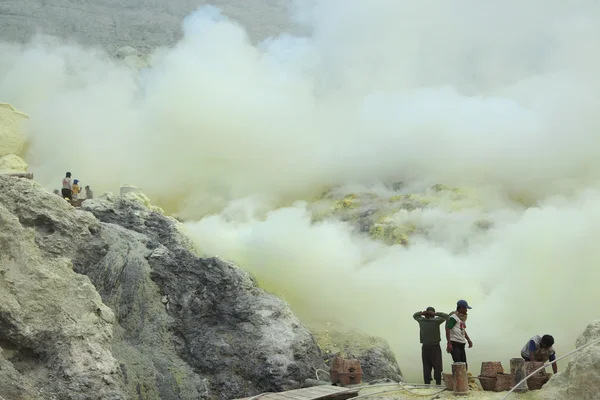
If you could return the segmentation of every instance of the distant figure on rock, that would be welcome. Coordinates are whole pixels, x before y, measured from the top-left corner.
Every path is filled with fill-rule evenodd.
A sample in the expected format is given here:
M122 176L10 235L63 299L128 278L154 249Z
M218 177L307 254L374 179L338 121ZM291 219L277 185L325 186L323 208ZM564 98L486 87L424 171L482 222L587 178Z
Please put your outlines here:
M434 378L437 385L441 385L442 370L443 366L442 359L442 353L440 345L441 340L440 331L440 325L448 319L449 315L441 312L436 312L434 307L428 307L425 311L416 312L412 317L419 323L420 329L420 343L422 343L422 359L424 384L430 384L432 379L432 368L434 372Z
M78 196L81 191L81 189L79 185L79 180L75 179L73 182L72 189L72 200L78 200Z
M456 312L451 312L446 324L447 352L451 354L453 362L464 362L468 370L468 367L465 347L468 342L469 349L473 346L472 342L466 331L466 322L468 309L472 309L465 300L459 300L457 303L457 307Z
M532 337L524 347L522 348L521 353L522 358L528 361L544 362L545 363L549 361L555 361L556 357L553 347L554 343L554 338L550 335L547 334L542 336L537 335ZM558 373L558 368L556 362L552 362L552 366L554 374Z
M84 198L89 199L93 199L93 192L90 188L88 184L86 187L85 185L85 191L86 197Z
M71 200L72 198L72 190L71 177L71 173L67 171L65 178L63 178L62 183L62 197L66 199Z

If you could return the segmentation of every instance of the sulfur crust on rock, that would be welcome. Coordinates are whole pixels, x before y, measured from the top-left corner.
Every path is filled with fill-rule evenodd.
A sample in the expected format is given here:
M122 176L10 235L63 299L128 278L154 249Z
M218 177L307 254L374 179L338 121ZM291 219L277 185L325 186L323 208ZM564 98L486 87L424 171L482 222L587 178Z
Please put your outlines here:
M26 142L26 136L23 130L22 122L30 117L27 115L17 110L10 103L0 103L0 157L12 154L21 156Z
M9 154L4 156L0 157L0 173L10 173L27 172L28 164L20 157L13 154Z
M152 205L150 200L144 193L140 191L135 192L131 192L124 194L124 198L125 197L142 205L152 211L160 212L160 214L165 215L164 210L158 206Z
M452 188L442 184L436 184L420 193L406 193L396 194L388 198L380 197L376 193L362 192L343 194L333 189L324 192L309 205L312 215L312 222L317 223L332 218L344 221L356 226L359 231L389 245L409 246L411 236L426 233L424 228L418 226L413 222L406 222L406 216L413 212L426 209L434 208L451 213L465 209L470 209L480 206L481 200L478 191L467 188ZM492 226L491 222L483 218L473 224L475 229L486 230Z

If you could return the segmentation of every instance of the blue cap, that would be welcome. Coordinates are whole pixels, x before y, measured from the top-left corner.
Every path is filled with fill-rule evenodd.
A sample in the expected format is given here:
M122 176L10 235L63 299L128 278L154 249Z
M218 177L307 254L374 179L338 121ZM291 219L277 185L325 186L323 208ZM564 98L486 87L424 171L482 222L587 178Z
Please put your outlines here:
M457 308L461 308L464 307L468 309L472 309L473 308L469 306L466 300L459 300L457 303Z

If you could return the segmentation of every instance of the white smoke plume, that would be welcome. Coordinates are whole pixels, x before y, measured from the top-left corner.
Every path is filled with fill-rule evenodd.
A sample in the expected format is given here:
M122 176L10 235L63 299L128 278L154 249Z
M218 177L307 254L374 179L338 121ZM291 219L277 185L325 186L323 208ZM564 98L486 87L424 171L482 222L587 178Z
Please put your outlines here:
M317 0L298 2L295 18L305 36L285 34L252 45L243 27L223 16L215 7L203 7L183 21L184 38L173 48L159 50L150 60L151 66L139 72L115 62L102 52L41 36L27 45L0 44L0 100L10 102L31 117L28 126L30 145L27 160L39 180L53 190L67 170L99 192L116 189L125 182L137 185L157 203L189 220L188 229L204 253L220 255L255 273L266 287L280 292L306 321L334 318L389 339L408 378L419 379L419 350L417 327L410 314L431 305L450 312L461 297L473 304L467 326L476 346L468 352L471 362L515 357L531 335L553 333L560 353L567 351L588 321L600 316L593 306L598 301L599 211L599 84L600 3L589 1L477 2ZM436 240L416 239L410 248L385 246L357 234L341 221L313 224L304 202L328 187L381 181L400 180L414 186L438 183L473 187L489 194L469 211L452 215L441 210L415 211L399 217L423 220L436 234ZM486 235L468 231L467 224L484 211L496 223ZM472 245L466 252L452 252L454 235L466 236ZM527 210L508 199L519 195L539 203Z

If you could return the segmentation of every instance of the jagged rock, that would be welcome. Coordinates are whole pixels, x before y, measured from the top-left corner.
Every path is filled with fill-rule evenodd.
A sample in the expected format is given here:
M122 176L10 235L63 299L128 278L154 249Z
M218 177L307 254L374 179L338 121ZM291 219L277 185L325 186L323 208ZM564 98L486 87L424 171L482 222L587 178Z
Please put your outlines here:
M0 177L0 300L0 345L3 349L0 359L0 395L10 399L78 399L125 399L118 364L111 354L113 312L104 304L88 278L73 271L70 260L62 256L47 257L38 245L49 236L60 236L60 229L69 228L72 235L82 235L87 228L86 223L95 220L90 214L79 226L72 208L60 198L45 191L32 181L16 178ZM53 224L56 219L62 219L64 224ZM32 200L25 198L34 192Z
M552 377L544 386L542 389L544 399L563 399L596 400L600 398L600 361L600 342L597 342L573 354L565 370ZM580 347L594 340L600 339L600 319L589 324L584 331L578 338L576 342L576 348Z
M3 238L10 242L17 227L29 233L32 249L46 265L68 267L65 257L72 259L73 270L84 275L77 275L68 268L70 281L54 289L63 301L78 309L89 303L63 289L74 283L89 296L95 297L101 311L100 322L86 316L85 321L95 321L95 327L109 330L114 321L112 354L118 361L118 371L99 378L109 378L104 390L89 390L86 399L108 399L107 388L114 387L115 397L123 385L129 399L228 399L300 387L305 379L314 375L314 368L324 368L319 349L309 331L304 328L282 300L259 289L249 275L232 264L217 258L198 258L190 250L190 241L179 233L177 221L145 206L137 195L109 196L85 201L79 210L29 180L0 177L0 201L14 225ZM96 338L101 332L89 332L88 341L96 340L96 348L103 349L110 344L110 337ZM56 330L66 329L63 320L55 318ZM56 375L56 384L60 386L71 379ZM88 277L111 310L103 306ZM65 337L63 346L73 346L74 338ZM38 264L31 264L32 273L38 273ZM75 369L76 373L85 376L89 371ZM90 371L91 386L95 381L94 371ZM43 341L38 346L53 346ZM39 298L54 300L50 295Z
M257 288L254 280L238 267L217 258L200 259L188 250L189 244L178 231L176 221L148 208L128 196L116 198L105 198L84 203L83 208L92 212L104 223L106 236L118 224L133 236L134 232L145 235L137 240L139 247L133 254L136 263L144 265L126 275L131 281L122 279L121 286L138 294L124 302L114 303L121 296L111 295L115 288L106 285L96 271L103 275L103 268L86 269L87 262L76 263L84 268L106 299L108 304L118 310L138 301L143 310L145 302L154 301L162 306L162 296L168 296L169 311L161 310L168 322L176 353L198 373L208 377L210 389L224 399L265 391L281 390L300 386L306 377L312 375L312 368L321 366L319 351L312 337L281 300ZM101 235L97 243L89 242L85 253L101 255L106 244L116 240ZM144 296L145 287L155 287L159 292L153 296ZM111 259L112 244L105 259ZM121 257L123 252L115 251L114 256ZM130 256L132 240L128 239ZM140 286L142 277L147 281ZM136 331L134 326L126 331Z
M390 379L396 382L403 380L401 371L394 354L389 345L384 339L366 334L355 329L349 329L342 326L331 323L327 323L324 327L315 327L313 330L318 343L322 350L325 361L329 363L335 356L339 356L349 359L359 359L363 373L363 381L369 381L383 379Z

